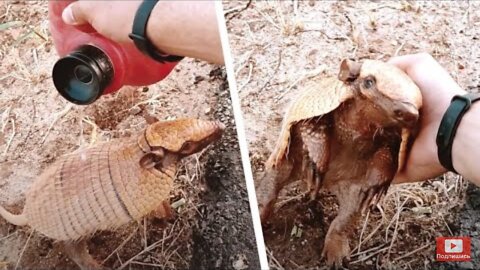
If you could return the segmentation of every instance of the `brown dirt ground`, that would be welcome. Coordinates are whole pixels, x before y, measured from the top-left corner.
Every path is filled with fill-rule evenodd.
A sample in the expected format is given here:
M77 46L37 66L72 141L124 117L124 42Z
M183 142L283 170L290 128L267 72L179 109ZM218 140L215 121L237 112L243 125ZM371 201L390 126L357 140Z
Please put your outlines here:
M104 97L91 106L72 106L57 93L51 81L50 72L57 57L48 32L47 1L1 1L0 6L0 204L17 213L21 211L25 192L37 175L59 156L86 145L136 133L147 125L141 114L146 111L162 119L189 117L220 120L228 126L223 139L202 153L187 159L182 165L171 196L171 202L185 201L175 212L175 218L170 221L147 218L137 223L125 226L114 232L102 232L95 234L89 244L90 251L96 258L112 268L125 267L132 269L207 269L206 265L222 269L236 267L258 269L258 258L246 192L225 72L219 67L190 59L183 60L166 80L145 88L127 87L113 95ZM74 269L76 265L66 258L52 241L34 233L27 227L15 227L0 218L0 269Z
M241 103L252 165L256 178L262 174L264 162L273 148L287 103L302 89L301 85L312 76L335 76L342 58L369 58L387 60L390 56L421 52L429 52L447 69L464 89L475 92L480 86L480 53L478 46L480 35L480 2L422 2L400 1L378 2L356 1L303 1L253 2L245 9L247 2L223 2L234 62L234 67ZM467 182L455 174L447 174L436 179L424 183L393 186L379 207L367 215L358 227L357 236L353 238L350 269L431 269L435 267L479 269L478 245L473 246L473 262L452 266L434 263L435 237L462 234L474 236L479 235L474 225L462 226L465 221L460 218L465 200ZM335 214L336 203L333 197L325 196L317 203L318 207L308 208L301 198L302 188L295 184L282 192L271 226L264 230L270 266L274 269L322 269L326 267L320 257L326 231ZM474 210L469 213L471 223L480 226L479 211ZM291 235L293 228L301 228L301 234Z

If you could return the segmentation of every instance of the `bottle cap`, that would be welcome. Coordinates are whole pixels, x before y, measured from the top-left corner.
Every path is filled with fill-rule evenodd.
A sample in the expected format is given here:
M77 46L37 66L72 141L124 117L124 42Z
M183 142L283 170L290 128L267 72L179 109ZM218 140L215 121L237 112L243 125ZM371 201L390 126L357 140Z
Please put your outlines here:
M92 103L100 97L112 80L114 72L112 63L108 57L103 51L96 47L91 45L83 45L68 55L60 59L55 63L52 74L54 84L59 93L65 98L71 102L81 105L86 105Z

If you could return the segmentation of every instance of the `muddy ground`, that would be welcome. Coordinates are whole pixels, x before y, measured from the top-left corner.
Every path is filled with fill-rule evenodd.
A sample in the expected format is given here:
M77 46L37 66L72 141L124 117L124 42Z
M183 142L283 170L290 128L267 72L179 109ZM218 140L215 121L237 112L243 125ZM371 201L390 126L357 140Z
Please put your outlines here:
M429 52L446 68L463 88L469 91L478 91L480 84L480 53L478 46L480 35L480 3L474 1L457 3L444 1L435 3L406 1L373 2L361 1L303 1L253 2L247 6L247 2L225 1L224 5L238 89L241 100L251 161L256 179L262 174L264 162L273 148L286 107L291 99L302 90L302 86L311 76L336 76L342 58L366 58L386 60L392 56L420 52ZM472 192L466 197L468 182L455 174L446 174L433 181L392 187L380 206L363 218L351 245L352 249L349 269L430 269L438 267L451 268L479 269L478 242L473 243L473 263L450 265L434 262L435 246L435 236L468 235L476 237L480 228L480 218L478 205L465 204L465 200L477 199L478 193ZM325 196L317 203L317 207L308 208L301 195L303 188L294 183L282 193L271 225L264 230L270 266L274 269L325 268L320 256L326 231L335 214L336 207L335 198Z
M175 217L170 222L150 217L136 223L125 226L114 232L102 232L95 234L89 244L90 252L107 266L114 268L143 269L210 269L214 268L259 269L258 258L247 197L225 72L223 68L190 59L183 60L166 80L152 86L136 88L128 87L111 96L103 97L94 104L87 106L73 106L58 95L52 84L50 72L57 57L48 32L47 1L1 1L0 6L0 204L15 212L20 212L24 202L24 193L38 174L58 157L81 147L116 138L135 134L147 125L142 115L147 112L161 119L171 119L181 117L192 117L221 120L227 127L224 137L205 151L186 160L182 165L170 199L175 208ZM11 269L75 269L75 264L66 257L52 240L47 239L25 227L15 227L0 219L0 268Z

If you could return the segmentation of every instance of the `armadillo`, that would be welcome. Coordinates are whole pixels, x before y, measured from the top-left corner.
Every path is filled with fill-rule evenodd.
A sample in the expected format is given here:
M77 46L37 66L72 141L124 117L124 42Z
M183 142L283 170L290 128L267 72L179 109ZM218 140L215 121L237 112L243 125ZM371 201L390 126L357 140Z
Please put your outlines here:
M23 214L13 215L0 206L0 215L14 225L28 225L45 236L62 241L72 241L89 236L99 230L111 230L129 222L139 219L162 206L162 202L167 201L172 188L178 162L182 158L202 150L221 136L224 127L220 122L194 119L179 119L168 121L160 121L148 126L140 135L127 138L116 139L62 156L44 171L34 182L27 192Z
M311 199L315 199L321 187L335 194L339 203L338 215L332 222L327 233L322 254L326 259L329 266L340 267L344 258L349 256L348 238L354 229L359 215L369 206L376 204L386 192L396 172L402 169L407 152L407 146L416 131L422 100L420 91L413 81L401 70L385 62L374 60L365 60L361 63L343 59L338 77L314 78L291 104L284 118L281 131L275 147L266 164L266 173L257 186L257 194L262 222L266 223L272 211L279 193L285 185L296 180L305 180L310 190Z

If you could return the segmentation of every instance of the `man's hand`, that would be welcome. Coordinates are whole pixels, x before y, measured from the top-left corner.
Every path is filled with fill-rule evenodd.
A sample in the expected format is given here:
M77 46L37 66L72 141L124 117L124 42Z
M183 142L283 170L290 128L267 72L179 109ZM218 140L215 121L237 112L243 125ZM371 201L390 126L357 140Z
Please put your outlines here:
M62 18L65 23L72 25L78 25L89 24L100 34L116 42L123 43L132 42L127 35L131 32L135 14L142 1L76 1L63 10Z
M447 171L439 162L437 153L436 138L437 133L440 122L454 95L466 93L453 79L443 67L431 56L425 53L410 55L391 58L388 62L395 65L407 73L420 89L423 97L423 107L421 111L420 125L420 129L411 149L404 170L396 175L394 179L394 183L412 182L426 180L440 175Z
M191 57L222 65L224 61L215 9L215 3L211 1L159 1L152 11L147 26L147 37L159 51L168 54ZM142 1L123 0L119 1L99 1L75 1L64 9L62 16L64 23L72 25L79 25L90 24L99 34L119 43L129 43L133 41L127 36L131 32L136 12Z

